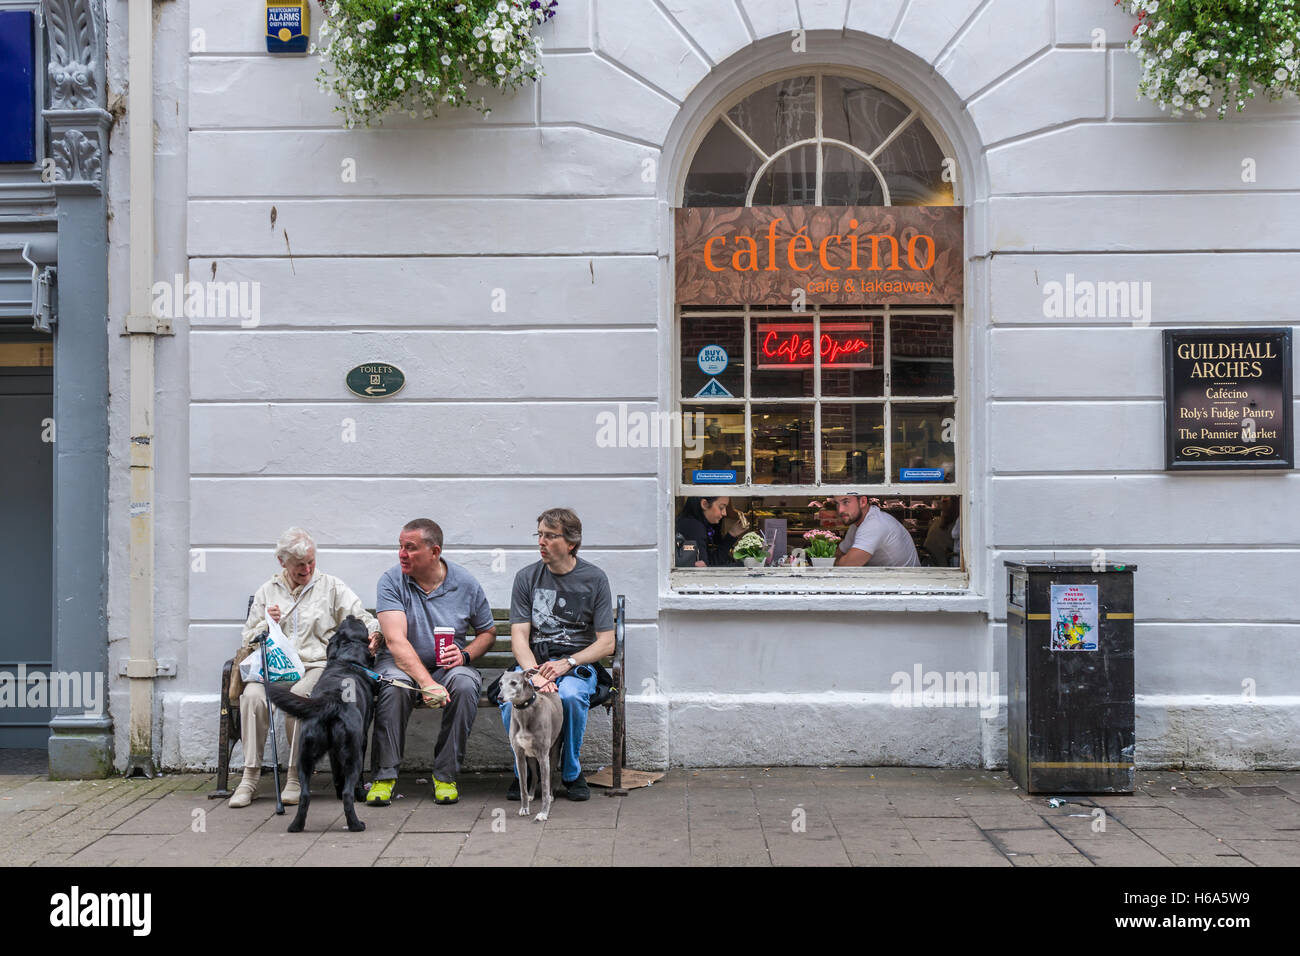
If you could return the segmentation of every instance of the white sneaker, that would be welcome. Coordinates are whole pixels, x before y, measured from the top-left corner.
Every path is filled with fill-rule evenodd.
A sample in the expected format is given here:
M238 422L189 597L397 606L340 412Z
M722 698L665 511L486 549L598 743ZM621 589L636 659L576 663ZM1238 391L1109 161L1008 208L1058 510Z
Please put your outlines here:
M287 780L281 794L281 802L285 805L298 805L301 792L299 780L295 775Z

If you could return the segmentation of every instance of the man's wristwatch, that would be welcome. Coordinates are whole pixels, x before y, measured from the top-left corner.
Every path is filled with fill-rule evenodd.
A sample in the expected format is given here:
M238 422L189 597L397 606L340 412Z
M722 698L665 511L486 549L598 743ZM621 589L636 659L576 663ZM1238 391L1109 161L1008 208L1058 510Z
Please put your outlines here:
M576 669L578 665L574 657L570 656L565 659L571 670Z

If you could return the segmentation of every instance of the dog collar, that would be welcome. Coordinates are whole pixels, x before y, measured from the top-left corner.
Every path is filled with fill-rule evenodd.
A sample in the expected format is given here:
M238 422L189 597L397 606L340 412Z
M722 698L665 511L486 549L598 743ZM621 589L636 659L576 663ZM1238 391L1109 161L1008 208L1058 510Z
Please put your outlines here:
M521 709L526 709L532 705L537 699L537 694L535 693L533 697L529 698L529 700L525 703L514 705L516 709L523 710Z

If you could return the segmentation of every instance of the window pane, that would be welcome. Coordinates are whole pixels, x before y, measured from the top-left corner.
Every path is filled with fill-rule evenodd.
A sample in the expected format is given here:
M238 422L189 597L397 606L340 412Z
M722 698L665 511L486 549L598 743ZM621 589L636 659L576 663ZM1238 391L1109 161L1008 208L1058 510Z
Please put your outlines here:
M812 349L813 337L813 322L811 317L795 318L788 315L768 318L755 315L752 319L752 345L753 361L751 377L752 396L761 397L812 397L814 393L814 378Z
M847 150L829 145L824 151L823 186L822 205L882 205L884 196L879 177L865 162Z
M953 205L952 183L943 181L943 151L918 116L875 160L885 176L890 190L890 200L892 205Z
M812 76L786 79L753 93L728 111L727 115L770 156L783 147L815 136L816 124L815 81Z
M739 138L727 124L719 120L708 133L693 157L684 188L683 206L744 206L749 185L762 162L756 153Z
M685 314L681 324L681 393L683 398L697 397L703 389L710 397L717 392L719 386L735 398L743 397L744 379L744 346L743 317L695 317ZM721 373L716 369L725 363Z
M689 484L697 483L697 471L736 471L735 481L742 484L745 480L744 412L742 406L706 407L684 404L682 409L683 419L683 482ZM699 419L693 418L687 426L686 415L703 415L703 428L696 427Z
M883 404L839 404L823 403L821 413L823 474L822 483L863 485L883 483L884 477Z
M813 405L753 405L751 412L754 471L753 484L812 484L815 465Z
M894 315L891 320L891 391L893 395L952 395L955 391L953 352L953 318L946 316L919 316L911 317Z
M851 320L832 320L824 311L822 319L823 347L822 397L879 397L884 395L884 379L883 368L884 352L883 315L858 317ZM869 348L854 350L858 343L868 344Z
M894 473L891 477L897 481L909 481L928 480L922 469L942 469L942 478L936 472L932 481L955 482L955 447L953 441L944 441L945 434L952 436L955 430L954 403L895 403L891 404L892 435L891 454Z
M880 89L857 80L844 77L824 76L823 81L823 135L827 138L845 141L861 149L868 154L872 153L909 113L909 108L892 96Z
M753 198L753 205L810 205L816 202L816 146L808 145L791 150L777 157L760 179Z

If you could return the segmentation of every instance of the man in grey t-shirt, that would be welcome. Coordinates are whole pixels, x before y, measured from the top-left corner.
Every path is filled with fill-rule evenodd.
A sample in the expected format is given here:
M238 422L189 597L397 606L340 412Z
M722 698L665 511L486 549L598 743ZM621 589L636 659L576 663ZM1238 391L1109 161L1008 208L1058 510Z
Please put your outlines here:
M915 545L909 532L899 521L872 504L865 495L832 496L840 518L849 526L839 547L840 552L835 561L835 566L857 566L916 567L920 564Z
M581 543L581 522L571 509L556 508L539 515L537 537L541 560L519 571L515 580L510 614L512 651L521 669L540 668L532 682L543 692L559 692L564 713L564 735L561 774L569 800L589 799L589 786L582 775L579 757L591 698L597 687L595 663L615 650L614 616L609 583L603 571L576 555ZM507 734L510 726L511 706L503 702L500 707ZM507 796L519 800L519 780L514 781Z

